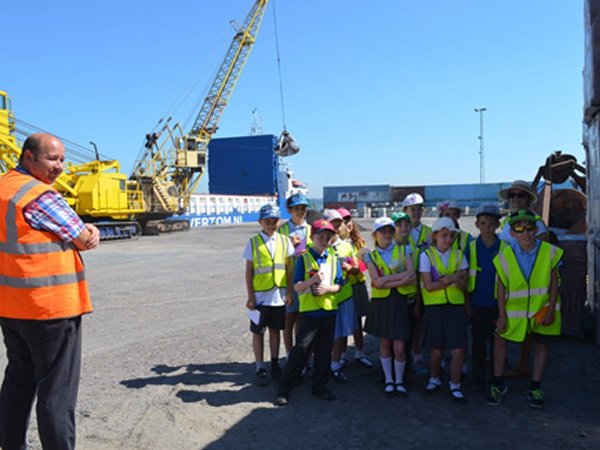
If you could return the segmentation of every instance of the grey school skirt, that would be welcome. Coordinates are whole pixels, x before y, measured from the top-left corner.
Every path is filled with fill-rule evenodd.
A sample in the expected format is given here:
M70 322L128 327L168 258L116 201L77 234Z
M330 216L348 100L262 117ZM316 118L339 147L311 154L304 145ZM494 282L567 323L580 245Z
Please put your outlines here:
M427 349L439 349L443 350L448 349L463 348L467 348L467 318L464 305L453 305L448 303L441 305L435 305L425 306L425 312L423 334L423 347Z
M372 298L369 304L369 308L364 328L365 332L377 337L394 340L406 340L410 338L409 314L408 309L407 298L399 293L396 289L391 289L390 296L383 298Z

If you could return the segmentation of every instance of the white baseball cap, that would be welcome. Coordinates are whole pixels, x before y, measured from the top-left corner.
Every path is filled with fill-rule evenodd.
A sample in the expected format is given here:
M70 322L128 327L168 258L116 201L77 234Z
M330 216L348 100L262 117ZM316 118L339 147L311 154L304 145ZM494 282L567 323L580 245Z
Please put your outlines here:
M376 219L373 225L373 232L375 232L384 227L389 226L390 226L395 229L395 225L394 222L391 218L387 217L381 217Z
M449 230L449 231L456 232L461 231L455 227L454 222L453 220L447 217L441 217L437 219L436 219L432 226L432 232L436 232L441 230L445 228Z
M323 219L329 221L327 222L331 222L334 220L338 219L343 221L343 218L341 214L335 209L325 209L323 212L322 217Z
M420 194L416 193L409 193L404 199L401 204L402 208L404 208L411 205L420 205L424 204L424 200L422 196Z

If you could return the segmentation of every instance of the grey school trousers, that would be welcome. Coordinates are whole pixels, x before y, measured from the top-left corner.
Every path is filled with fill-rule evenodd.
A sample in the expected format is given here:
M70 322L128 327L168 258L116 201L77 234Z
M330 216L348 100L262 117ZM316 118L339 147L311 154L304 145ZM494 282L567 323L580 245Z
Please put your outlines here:
M0 318L0 323L4 338L8 361L0 394L0 447L5 450L21 449L26 448L26 434L32 406L37 393L37 402L36 409L40 441L45 450L69 450L75 448L75 412L80 374L81 354L81 315L73 318L52 320L24 320Z

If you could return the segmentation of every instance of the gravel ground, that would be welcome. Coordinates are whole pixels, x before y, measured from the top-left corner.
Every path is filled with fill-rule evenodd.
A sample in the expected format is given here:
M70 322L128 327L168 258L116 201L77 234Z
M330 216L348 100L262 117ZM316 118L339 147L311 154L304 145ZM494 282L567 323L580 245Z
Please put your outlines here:
M407 374L408 399L385 399L377 370L368 370L354 362L352 347L346 373L350 381L343 387L329 382L338 399L330 404L310 396L310 381L293 390L289 407L274 407L275 385L262 388L252 385L254 369L250 334L246 317L242 252L247 239L257 231L257 224L191 230L186 233L146 237L131 242L103 243L99 249L84 254L95 312L84 318L83 364L77 415L79 449L116 449L286 448L365 449L376 448L432 448L446 446L469 449L596 449L600 447L600 351L591 340L563 340L552 348L543 386L548 398L546 410L530 410L525 398L528 380L511 381L501 406L485 405L485 393L471 391L468 380L465 384L466 406L455 405L446 389L429 399L421 394L427 380ZM378 362L378 340L366 337L366 351L373 361ZM28 436L30 448L40 449L34 415ZM509 357L513 363L519 349L511 345ZM360 221L369 230L371 220ZM0 367L7 362L2 351Z

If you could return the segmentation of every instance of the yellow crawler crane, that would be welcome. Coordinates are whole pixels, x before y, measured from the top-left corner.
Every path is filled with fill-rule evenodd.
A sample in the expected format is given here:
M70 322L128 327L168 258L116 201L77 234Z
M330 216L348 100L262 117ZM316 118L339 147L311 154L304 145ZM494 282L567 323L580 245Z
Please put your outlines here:
M132 174L129 178L120 171L120 163L116 161L101 161L98 155L94 161L82 164L66 163L63 173L55 183L55 187L84 221L94 223L101 230L101 239L117 239L135 237L142 231L147 234L156 234L160 232L189 229L189 221L168 219L184 211L205 170L208 144L217 129L217 125L254 43L269 0L256 0L241 27L234 23L236 33L202 106L190 133L186 135L179 123L170 127L170 117L159 131L147 135L144 154L136 163ZM15 120L8 95L0 92L0 175L17 166L22 146L16 137Z
M16 136L16 130L14 113L12 109L12 103L6 92L0 91L0 175L5 173L17 166L19 157L21 153L20 144Z
M242 71L259 30L268 0L256 0L241 26L232 23L236 31L226 55L204 100L191 131L186 136L179 122L170 127L170 117L160 130L146 135L145 151L140 159L136 162L131 178L139 183L143 192L145 213L137 217L143 224L145 233L156 233L173 229L189 228L189 222L185 220L163 220L186 209L191 195L195 190L205 170L208 144L216 131L219 120Z
M141 190L135 181L128 180L126 174L119 172L120 164L116 161L101 161L98 157L97 160L82 164L65 163L63 172L55 182L54 187L64 196L68 203L84 221L95 223L100 230L103 239L130 238L141 234L141 225L133 219L136 215L144 212ZM16 168L21 152L21 143L17 136L16 122L10 97L4 92L0 91L0 175Z

